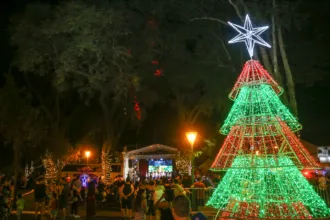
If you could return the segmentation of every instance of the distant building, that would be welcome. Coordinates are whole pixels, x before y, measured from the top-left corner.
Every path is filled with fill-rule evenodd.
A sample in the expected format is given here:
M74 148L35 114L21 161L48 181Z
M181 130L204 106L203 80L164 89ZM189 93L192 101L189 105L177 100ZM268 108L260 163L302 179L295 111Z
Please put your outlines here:
M95 178L102 177L102 167L101 163L97 164L69 164L64 167L61 172L61 177L69 177L70 179L74 177L75 176L80 175L82 179L84 175L88 175L90 177ZM113 180L117 176L122 174L122 163L111 163L111 169L112 169L110 178ZM84 171L87 170L89 171Z
M320 163L330 163L330 146L319 146L321 147L317 147L317 154L320 161Z

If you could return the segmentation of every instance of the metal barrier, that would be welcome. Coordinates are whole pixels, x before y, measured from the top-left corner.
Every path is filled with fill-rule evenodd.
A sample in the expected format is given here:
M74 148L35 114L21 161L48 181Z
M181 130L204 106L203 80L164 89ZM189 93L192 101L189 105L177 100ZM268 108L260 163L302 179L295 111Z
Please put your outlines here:
M313 186L314 189L325 202L329 208L330 206L330 194L329 190L330 190L329 186L325 188L324 188L317 186Z
M206 203L212 195L215 189L216 188L184 188L186 195L191 201L192 203L192 211L199 211L204 208L205 208ZM192 199L195 198L195 201Z
M215 219L216 211L207 207L206 208L206 204L209 199L212 195L215 189L216 188L184 188L187 197L191 200L192 204L192 212L195 213L199 211L201 211L211 219ZM325 188L321 188L317 186L313 186L314 189L316 193L318 193L320 197L324 200L328 207L330 207L330 187ZM195 201L193 201L193 198L195 198ZM221 218L225 219L224 217ZM234 218L229 218L232 219ZM240 218L235 218L238 219ZM329 218L324 218L327 219Z

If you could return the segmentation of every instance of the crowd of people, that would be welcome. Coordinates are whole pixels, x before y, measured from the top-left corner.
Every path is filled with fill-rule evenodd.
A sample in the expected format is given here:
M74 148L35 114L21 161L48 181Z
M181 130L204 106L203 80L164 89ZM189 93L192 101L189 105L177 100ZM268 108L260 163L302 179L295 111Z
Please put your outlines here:
M34 196L35 210L35 217L41 219L45 218L49 219L65 219L66 215L75 218L80 218L77 207L85 205L86 209L86 217L93 217L96 213L96 205L101 206L110 201L117 201L124 219L142 219L159 220L164 219L168 220L173 219L187 219L190 215L191 205L190 207L191 188L197 188L197 205L203 206L205 200L204 196L210 186L209 182L205 179L197 178L197 180L191 187L191 180L186 177L150 179L142 180L138 182L131 182L129 178L125 179L121 176L117 176L112 185L105 185L100 178L90 179L87 185L83 185L79 175L73 178L64 177L57 181L46 180L41 174L34 182L31 187L33 189L23 194L18 193L14 201L14 180L10 177L3 178L1 182L0 195L2 199L1 207L5 208L6 212L10 215L12 208L16 209L17 220L20 220L26 204L25 199L28 195Z
M29 194L33 194L35 205L35 216L40 218L55 219L59 218L64 219L68 216L75 218L80 218L78 208L84 205L86 208L86 214L87 218L96 215L96 206L101 206L110 202L116 201L121 210L122 219L151 220L191 219L191 206L192 192L194 192L197 209L204 206L207 199L206 195L211 194L211 188L214 188L219 178L212 180L199 177L191 185L191 180L186 176L182 177L170 178L146 179L132 182L129 178L124 179L122 176L117 176L112 185L107 185L102 182L101 178L90 179L87 185L82 184L82 180L78 174L75 178L64 177L56 181L46 181L44 177L40 176L35 180L31 190L24 194L16 193L16 199L14 193L14 181L12 177L2 177L0 188L0 200L1 210L0 219L7 219L2 216L9 216L13 208L16 210L17 219L20 220L26 204L25 199ZM320 175L315 178L315 184L321 190L326 189L330 178ZM116 205L111 202L110 206Z
M95 203L96 199L96 186L97 180L90 181L87 188L83 188L79 176L76 177L69 182L67 178L60 178L59 181L49 181L46 183L45 177L41 176L36 179L36 181L31 190L24 194L18 193L16 199L14 195L14 182L12 178L7 177L3 180L0 188L1 204L1 219L9 215L12 209L16 207L16 211L17 219L20 220L23 211L25 207L25 197L33 193L35 205L35 217L55 219L59 216L63 219L68 215L67 208L70 207L70 213L72 217L79 218L78 209L79 204L86 202L86 215L91 217L95 215L96 205Z
M197 205L203 206L205 200L205 192L210 188L205 185L200 177L197 180L192 186L191 183L188 179L178 177L174 179L163 178L144 180L134 184L133 184L128 177L125 182L119 183L119 194L122 216L123 218L128 219L142 220L146 219L153 220L190 219L191 203L189 198L192 193L192 189L196 191L196 196Z

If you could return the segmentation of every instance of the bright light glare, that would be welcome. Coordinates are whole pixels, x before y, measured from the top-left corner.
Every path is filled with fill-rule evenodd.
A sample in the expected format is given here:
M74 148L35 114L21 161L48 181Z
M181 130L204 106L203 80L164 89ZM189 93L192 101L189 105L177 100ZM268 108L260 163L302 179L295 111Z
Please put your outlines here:
M196 139L197 133L198 132L186 132L186 136L188 140L191 145L192 147Z
M90 156L91 152L90 151L86 151L85 154L87 158Z

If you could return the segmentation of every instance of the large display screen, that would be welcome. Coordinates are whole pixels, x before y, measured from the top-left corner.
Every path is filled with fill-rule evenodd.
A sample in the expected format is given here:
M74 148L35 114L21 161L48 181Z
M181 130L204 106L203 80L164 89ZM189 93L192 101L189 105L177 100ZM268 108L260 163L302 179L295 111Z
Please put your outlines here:
M149 160L148 169L149 173L152 172L173 172L172 160Z

